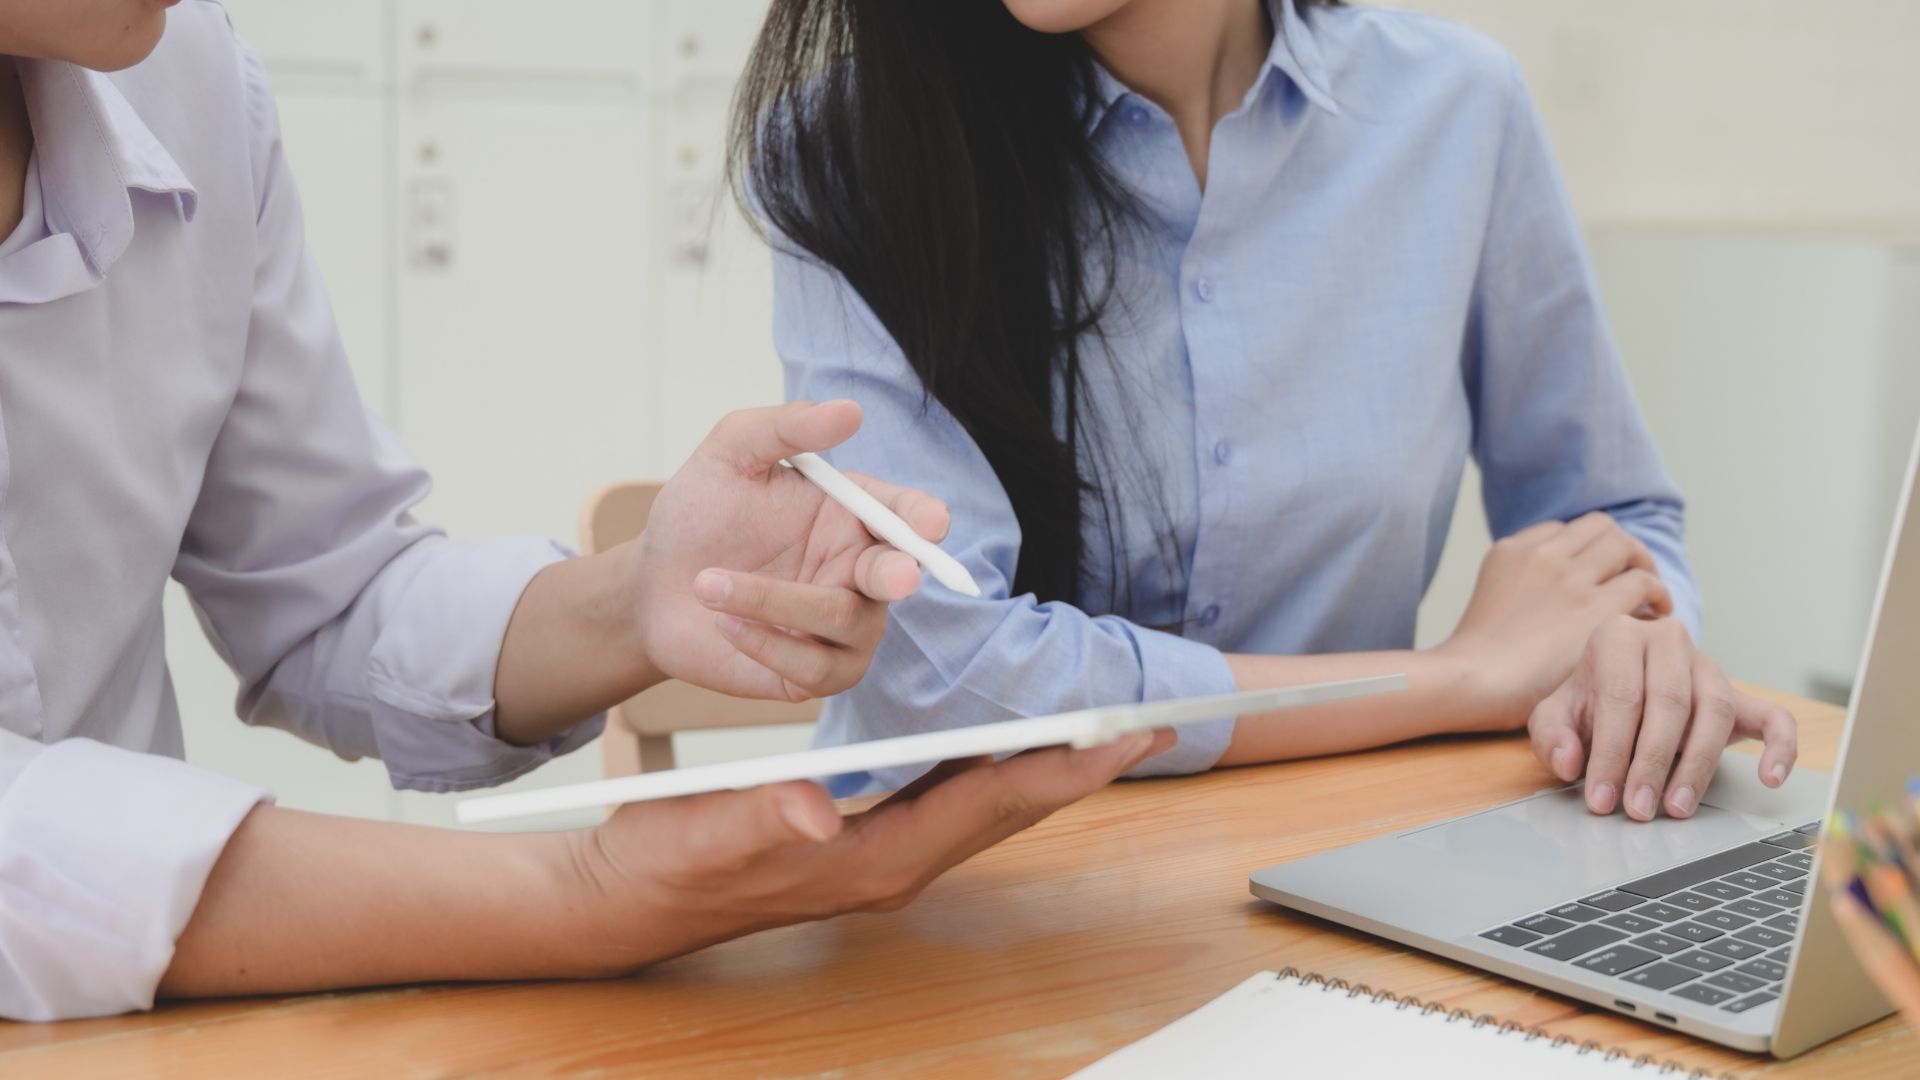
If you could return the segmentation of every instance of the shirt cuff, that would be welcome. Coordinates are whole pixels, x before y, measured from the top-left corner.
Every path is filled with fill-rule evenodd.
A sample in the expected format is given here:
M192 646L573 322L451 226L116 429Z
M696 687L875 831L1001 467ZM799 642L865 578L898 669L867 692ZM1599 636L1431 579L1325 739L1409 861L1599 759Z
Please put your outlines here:
M175 941L195 909L207 877L231 835L255 805L269 798L262 789L167 758L115 748L85 739L68 739L39 751L0 798L0 1016L25 1021L110 1015L151 1008L158 983L171 963Z
M502 538L483 541L442 541L395 598L368 659L373 736L395 787L435 792L459 791L501 784L592 741L600 734L604 719L599 715L541 743L519 746L496 737L493 690L499 653L512 612L529 582L541 569L571 556L561 545L539 538Z
M1170 635L1141 633L1137 637L1143 675L1142 701L1233 693L1238 687L1224 654L1214 646ZM1212 768L1228 748L1237 718L1228 717L1175 726L1178 742L1174 747L1141 763L1126 775L1135 777L1195 774Z

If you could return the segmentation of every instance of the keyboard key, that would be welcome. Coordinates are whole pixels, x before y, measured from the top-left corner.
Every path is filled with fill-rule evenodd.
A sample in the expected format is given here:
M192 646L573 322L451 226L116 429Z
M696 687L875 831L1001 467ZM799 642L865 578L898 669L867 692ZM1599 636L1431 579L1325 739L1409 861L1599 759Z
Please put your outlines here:
M1778 981L1784 978L1787 970L1786 965L1766 958L1756 958L1738 966L1733 970L1772 982Z
M1622 912L1607 917L1601 920L1602 924L1618 928L1633 933L1642 933L1654 930L1663 925L1657 921L1626 912Z
M1799 919L1797 915L1792 913L1785 913L1764 921L1763 925L1792 934L1797 932L1799 925Z
M1665 922L1670 922L1684 917L1690 913L1685 909L1659 902L1653 902L1632 909L1632 914Z
M1582 898L1580 902L1593 906L1602 908L1610 912L1618 912L1642 904L1648 897L1633 895L1616 891L1612 891Z
M1737 960L1744 960L1759 955L1765 951L1761 946L1733 938L1723 938L1701 947L1707 950ZM1535 951L1544 946L1534 946Z
M1780 914L1780 908L1750 899L1745 899L1726 904L1723 909L1739 915L1755 919L1765 919Z
M1612 944L1628 937L1626 933L1610 928L1589 924L1530 946L1526 950L1556 960L1569 960L1603 946ZM1734 959L1746 959L1745 954Z
M1776 888L1777 883L1774 879L1746 871L1741 871L1737 873L1726 875L1721 880L1751 891Z
M1753 867L1753 872L1766 875L1784 881L1804 877L1808 871L1800 867L1783 865L1778 862L1768 862Z
M1751 899L1763 903L1780 906L1790 911L1797 911L1802 902L1802 896L1796 892L1791 892L1782 887L1767 891L1754 894Z
M1663 898L1666 903L1695 911L1699 911L1718 906L1716 899L1691 892L1679 892Z
M1546 914L1576 922L1587 922L1602 917L1606 912L1600 909L1581 904L1577 902L1571 902L1551 910Z
M1704 912L1695 916L1695 921L1726 931L1732 931L1750 924L1755 920L1724 910L1719 910Z
M1812 854L1808 852L1802 852L1781 857L1776 862L1804 870L1810 870L1812 863Z
M1735 971L1720 972L1705 979L1706 984L1738 993L1744 993L1760 989L1767 984L1767 980L1761 979Z
M1577 961L1575 965L1607 975L1618 975L1659 959L1658 953L1623 944L1606 948Z
M1690 947L1690 942L1657 932L1632 939L1631 943L1664 954L1671 954L1683 951Z
M1723 1010L1733 1012L1743 1012L1776 999L1778 995L1773 992L1761 992L1723 1006Z
M1709 1005L1717 1005L1736 996L1731 992L1704 985L1700 982L1696 982L1671 992L1676 996Z
M1779 854L1779 849L1765 844L1750 843L1619 886L1619 890L1652 899L1662 898L1673 892L1706 880L1749 867Z
M1480 937L1516 947L1524 946L1541 939L1543 935L1511 926L1502 926L1480 933Z
M1520 928L1542 935L1556 934L1572 927L1575 923L1546 914L1540 914L1518 921L1514 924Z
M1791 946L1777 949L1767 954L1767 958L1783 964L1790 962L1792 951Z
M1667 925L1664 933L1696 943L1709 942L1722 936L1724 931L1694 922Z
M1739 887L1722 880L1714 880L1700 883L1692 887L1694 891L1710 896L1723 901L1731 901L1747 895L1751 890Z
M1713 972L1729 966L1734 962L1727 958L1698 950L1689 953L1672 957L1672 961L1703 972Z
M1793 831L1805 835L1817 835L1820 829L1820 823L1816 821L1795 828Z
M1812 846L1817 842L1813 836L1792 831L1765 838L1762 842L1775 846L1795 850L1801 850Z
M1762 926L1752 926L1733 933L1735 938L1753 943L1767 949L1788 945L1792 943L1794 937L1791 933Z
M1806 880L1792 880L1782 882L1779 887L1784 890L1800 896L1804 896L1806 884Z
M1657 990L1666 990L1689 980L1699 977L1700 972L1663 961L1631 971L1621 977L1626 981Z

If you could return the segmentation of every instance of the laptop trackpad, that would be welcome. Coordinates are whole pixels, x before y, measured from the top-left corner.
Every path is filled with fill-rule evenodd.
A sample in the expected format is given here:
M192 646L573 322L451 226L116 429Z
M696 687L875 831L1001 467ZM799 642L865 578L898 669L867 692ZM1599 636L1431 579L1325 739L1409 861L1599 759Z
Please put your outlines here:
M1578 785L1402 835L1399 839L1472 863L1484 864L1506 876L1563 883L1571 890L1623 882L1778 831L1779 822L1705 804L1689 820L1662 818L1641 824L1618 813L1603 817L1586 811Z

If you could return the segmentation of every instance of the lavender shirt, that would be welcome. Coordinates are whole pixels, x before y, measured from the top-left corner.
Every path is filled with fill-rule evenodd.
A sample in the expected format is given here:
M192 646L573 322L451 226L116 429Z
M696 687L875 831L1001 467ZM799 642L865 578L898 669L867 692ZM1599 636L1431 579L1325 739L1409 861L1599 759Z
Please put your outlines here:
M241 718L284 728L349 758L381 757L397 786L444 792L503 782L593 738L597 720L543 746L513 747L494 737L492 687L504 626L530 577L567 553L548 539L455 542L409 516L429 479L358 399L322 284L305 245L299 202L281 148L276 111L257 57L236 39L219 5L195 0L174 9L161 47L145 62L110 77L58 62L19 61L36 145L20 229L0 246L0 1017L40 1020L147 1008L211 867L230 834L265 792L181 763L182 733L164 658L162 593L170 574L189 590L208 633L241 680Z

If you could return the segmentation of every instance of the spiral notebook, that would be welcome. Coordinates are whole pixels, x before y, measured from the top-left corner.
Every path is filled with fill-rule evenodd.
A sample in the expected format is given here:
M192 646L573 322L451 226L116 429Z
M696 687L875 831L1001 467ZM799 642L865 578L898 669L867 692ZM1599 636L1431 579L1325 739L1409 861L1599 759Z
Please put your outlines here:
M1575 1080L1608 1080L1646 1075L1713 1079L1715 1074L1545 1033L1486 1015L1478 1016L1289 968L1256 975L1187 1016L1076 1073L1073 1080L1157 1080L1173 1076L1238 1077L1307 1077L1340 1076L1539 1080L1542 1076Z

